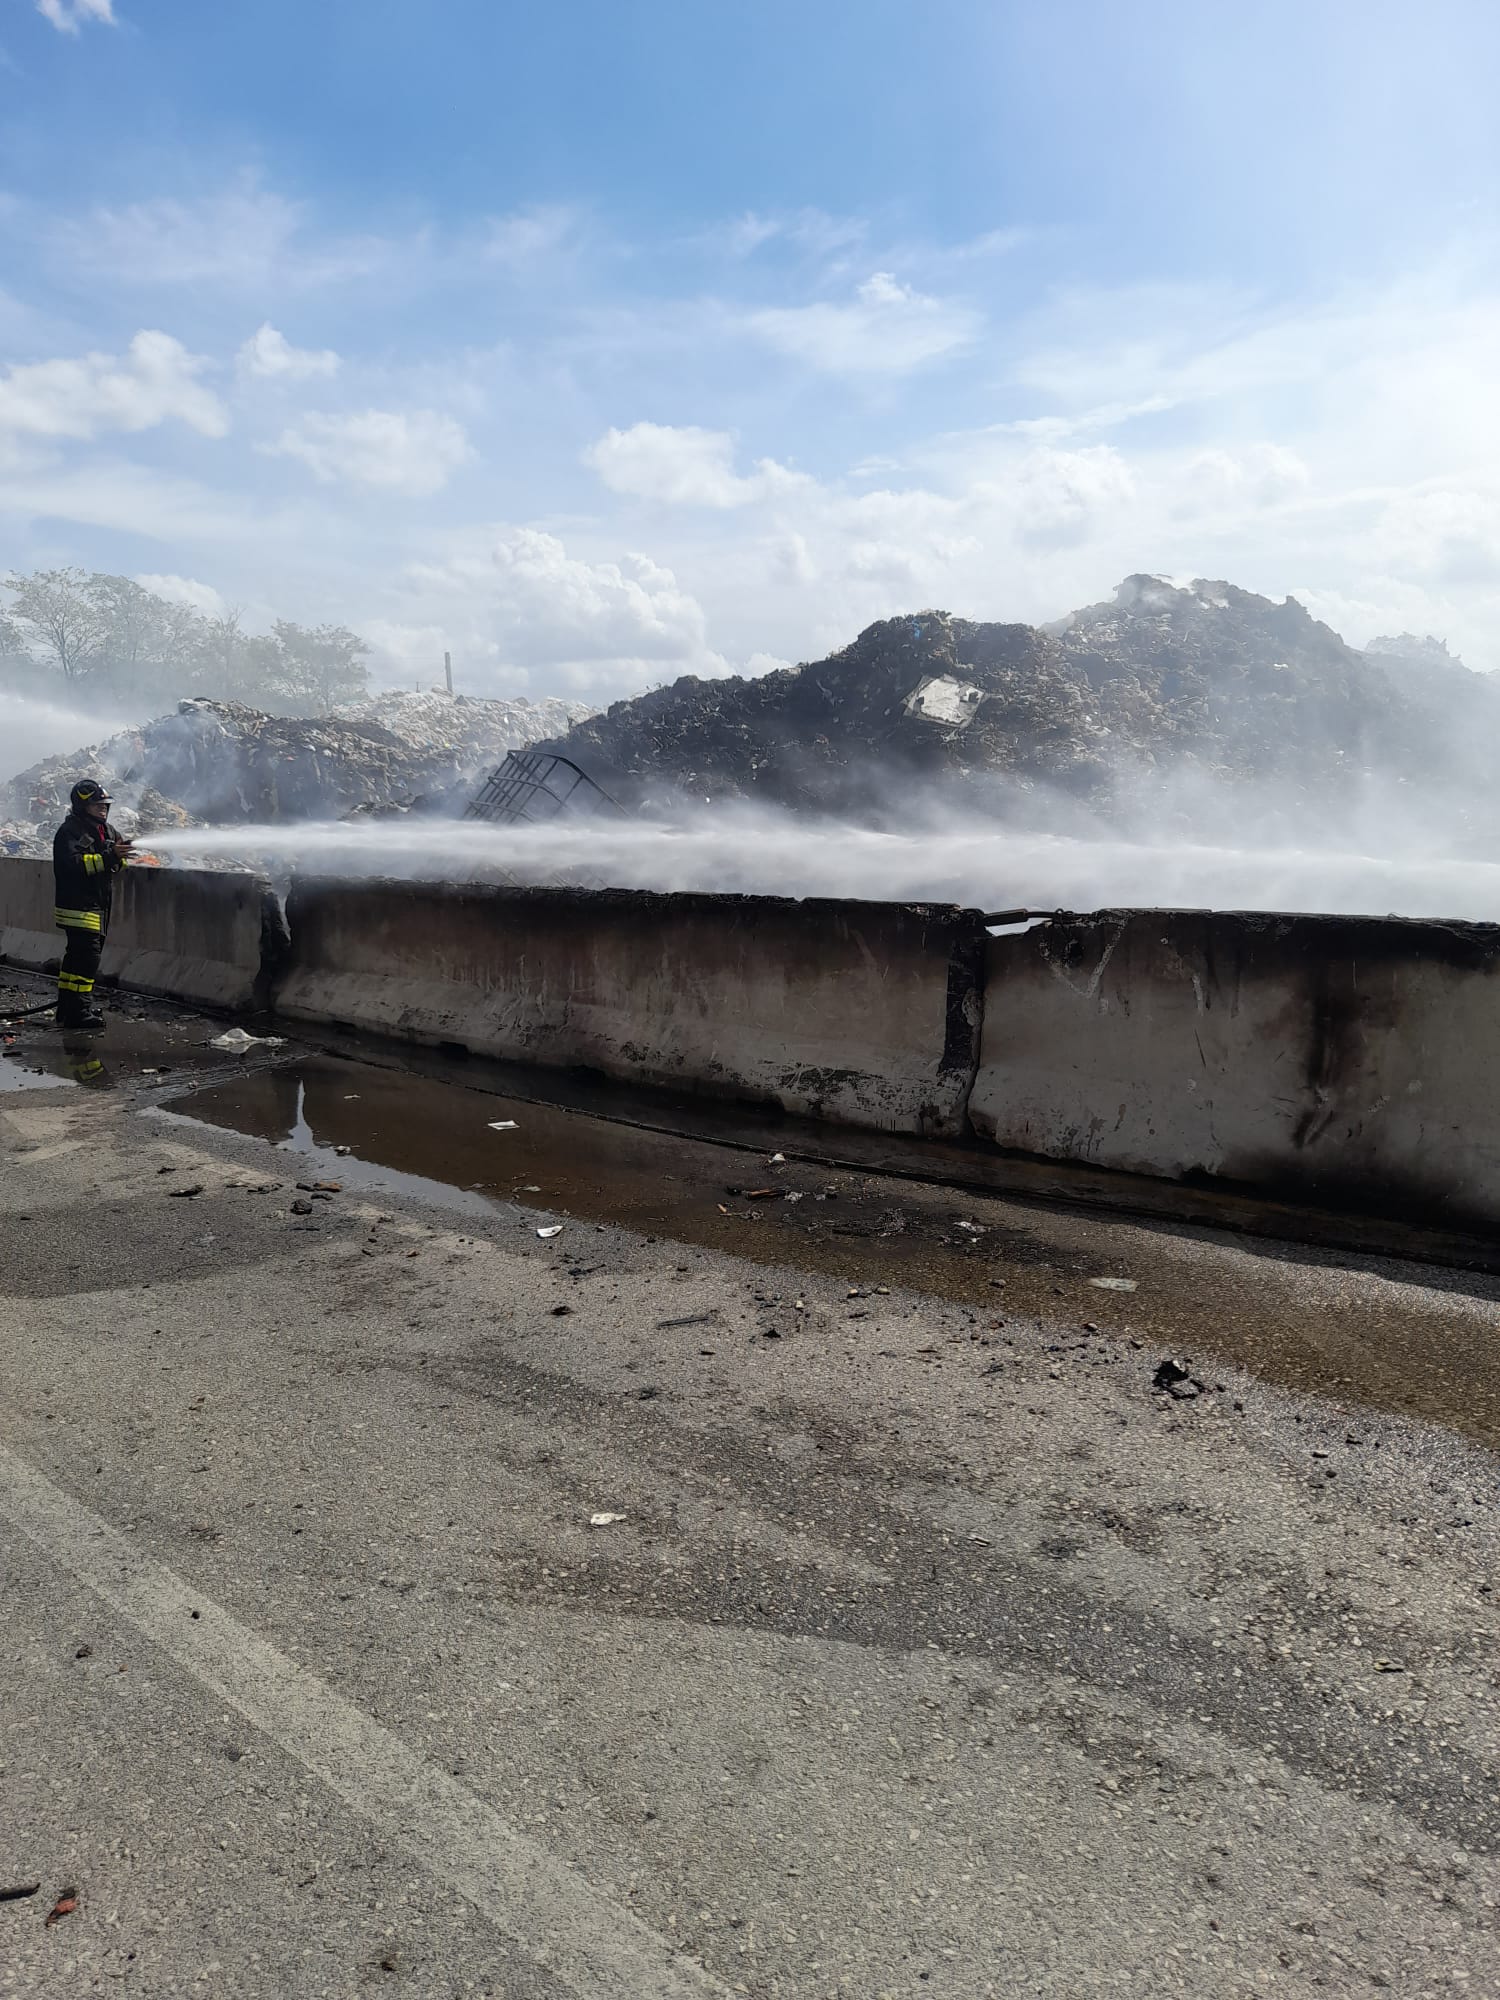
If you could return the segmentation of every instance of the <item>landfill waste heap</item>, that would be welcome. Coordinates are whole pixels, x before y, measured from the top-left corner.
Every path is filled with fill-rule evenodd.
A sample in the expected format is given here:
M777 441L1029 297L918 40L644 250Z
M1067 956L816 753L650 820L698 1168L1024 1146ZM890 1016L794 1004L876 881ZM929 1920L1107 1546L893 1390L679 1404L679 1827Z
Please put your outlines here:
M1454 808L1483 813L1491 791L1488 748L1500 723L1500 686L1467 669L1436 639L1384 639L1359 652L1290 597L1280 604L1220 581L1183 584L1143 573L1126 578L1111 600L1045 626L975 622L933 610L876 623L832 657L751 679L684 679L583 721L542 749L563 751L616 796L640 808L679 799L753 799L878 823L899 820L918 796L988 816L1026 809L1027 795L1107 811L1127 792L1137 803L1153 786L1199 776L1212 787L1276 784L1290 802L1350 797L1369 775L1438 783Z
M115 820L127 832L416 812L457 813L483 772L508 753L566 728L593 711L581 704L557 700L484 700L441 693L393 693L380 696L324 719L274 717L230 701L187 699L171 714L63 756L48 758L0 786L0 853L47 853L73 782L84 771L102 779L116 796Z

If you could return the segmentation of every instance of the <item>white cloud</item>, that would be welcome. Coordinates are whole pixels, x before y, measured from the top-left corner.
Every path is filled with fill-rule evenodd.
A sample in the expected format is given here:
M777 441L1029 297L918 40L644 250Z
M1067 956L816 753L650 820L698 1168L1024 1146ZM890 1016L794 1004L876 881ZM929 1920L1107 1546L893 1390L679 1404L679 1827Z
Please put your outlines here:
M1247 505L1253 507L1271 506L1310 487L1311 471L1299 454L1285 447L1271 444L1256 444L1237 450L1215 448L1194 454L1183 471L1187 489L1182 504L1184 511L1209 506Z
M809 483L769 458L759 461L752 476L738 476L733 469L734 441L731 435L694 426L664 426L642 421L626 430L611 429L583 455L610 490L674 505L732 509Z
M971 345L981 331L981 317L970 308L916 292L881 270L860 285L853 301L842 304L822 303L792 308L766 308L751 312L746 323L750 331L776 350L827 372L875 375L906 373Z
M467 625L498 666L525 670L529 679L542 672L576 689L608 693L658 676L661 665L721 673L725 663L707 649L703 609L679 584L673 572L640 553L595 562L572 554L556 536L533 527L506 527L462 548L445 562L413 566L408 580L430 616L435 602L446 631Z
M265 447L271 454L292 457L304 462L318 479L327 483L341 482L425 498L441 490L455 469L473 454L463 427L450 417L431 410L401 412L372 409L343 415L312 413L285 430L275 446Z
M277 379L294 382L333 376L340 368L340 356L333 350L312 350L293 347L282 333L267 321L239 349L238 364L243 374L260 379Z
M111 0L36 0L37 11L60 32L76 36L85 22L91 21L109 25L117 24Z
M377 236L347 238L317 237L311 232L303 205L262 188L248 175L224 189L197 198L163 197L115 207L98 207L66 221L43 216L37 232L39 247L67 266L102 273L124 285L146 288L156 285L211 286L254 294L261 301L273 286L311 287L346 283L386 270L400 252L388 239Z
M172 604L180 605L216 617L224 616L226 608L225 601L217 589L199 580L169 573L140 573L133 580L144 589Z
M221 437L228 431L228 419L220 400L197 379L208 364L164 332L144 330L135 335L124 358L93 352L82 357L16 365L0 377L0 432L87 440L102 431L139 432L176 419L207 437Z
M1068 452L1044 447L1027 454L1016 474L1016 535L1022 543L1042 547L1075 546L1088 538L1101 517L1119 511L1136 497L1136 481L1124 458L1111 446L1099 445Z
M560 204L543 206L492 219L486 226L481 237L480 254L487 262L511 265L527 263L561 248L578 228L578 216L572 208Z

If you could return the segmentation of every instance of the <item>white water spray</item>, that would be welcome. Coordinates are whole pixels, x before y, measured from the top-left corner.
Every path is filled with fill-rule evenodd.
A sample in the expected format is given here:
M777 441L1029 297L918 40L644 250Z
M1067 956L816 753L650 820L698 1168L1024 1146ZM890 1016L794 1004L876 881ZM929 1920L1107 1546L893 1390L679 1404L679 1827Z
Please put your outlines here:
M1024 908L1039 910L1140 906L1298 911L1500 921L1500 865L1436 854L1394 857L1314 845L1234 846L1052 834L985 825L897 834L770 813L725 811L678 827L637 822L557 821L545 826L499 827L476 821L303 823L185 830L145 836L141 847L184 863L229 860L283 877L293 871L337 876L496 882L946 902L989 910Z

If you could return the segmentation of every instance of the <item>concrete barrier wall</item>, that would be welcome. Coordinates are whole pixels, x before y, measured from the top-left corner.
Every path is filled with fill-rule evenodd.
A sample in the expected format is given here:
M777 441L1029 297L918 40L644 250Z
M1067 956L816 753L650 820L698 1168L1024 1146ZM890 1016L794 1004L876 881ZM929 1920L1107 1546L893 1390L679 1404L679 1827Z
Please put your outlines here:
M277 992L277 1011L295 1020L330 1021L520 1061L593 1070L632 1081L774 1103L790 1112L897 1132L958 1136L977 1062L984 934L975 913L942 907L769 898L297 879L288 900L292 953Z
M204 870L129 868L116 878L111 923L101 968L102 976L136 990L166 994L216 1008L242 1010L265 1005L286 944L284 922L267 880L259 875Z
M51 861L6 857L0 859L0 958L31 968L45 968L60 959L63 940L54 925L55 894Z
M1500 926L1234 913L1123 911L1069 918L989 942L980 1065L969 1110L976 1133L1017 1152L1193 1182L1220 1181L1275 1196L1470 1228L1500 1223Z
M270 980L285 949L284 924L266 879L250 874L140 868L127 870L115 879L111 922L101 966L101 977L136 990L159 993L214 1007L239 1010L266 1004ZM53 923L54 889L51 861L0 859L0 955L22 965L44 969L59 960L65 940Z

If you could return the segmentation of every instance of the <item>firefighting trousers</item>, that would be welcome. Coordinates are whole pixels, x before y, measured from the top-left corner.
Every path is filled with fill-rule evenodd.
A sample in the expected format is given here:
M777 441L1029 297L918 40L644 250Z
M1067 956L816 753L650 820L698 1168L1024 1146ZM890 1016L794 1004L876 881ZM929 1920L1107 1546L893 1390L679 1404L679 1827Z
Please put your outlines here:
M104 942L103 929L64 926L65 948L58 976L58 1018L60 1022L82 1019L90 1010Z

